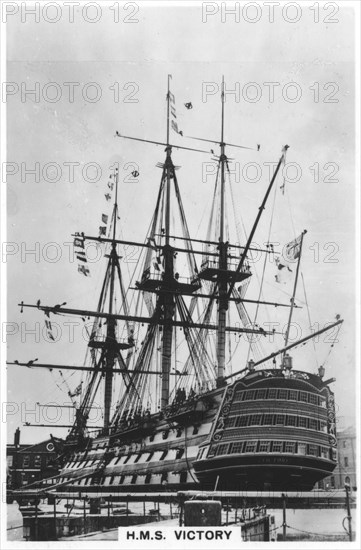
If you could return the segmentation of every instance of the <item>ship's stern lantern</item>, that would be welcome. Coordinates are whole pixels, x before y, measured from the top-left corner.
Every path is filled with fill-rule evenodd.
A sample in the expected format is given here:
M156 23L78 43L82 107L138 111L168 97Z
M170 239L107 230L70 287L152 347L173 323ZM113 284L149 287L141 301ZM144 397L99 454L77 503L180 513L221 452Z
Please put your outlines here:
M282 364L283 369L285 370L288 375L292 369L293 365L293 361L291 356L290 355L286 353L283 359Z
M249 372L253 372L255 369L255 363L252 358L248 361L248 365L247 365Z

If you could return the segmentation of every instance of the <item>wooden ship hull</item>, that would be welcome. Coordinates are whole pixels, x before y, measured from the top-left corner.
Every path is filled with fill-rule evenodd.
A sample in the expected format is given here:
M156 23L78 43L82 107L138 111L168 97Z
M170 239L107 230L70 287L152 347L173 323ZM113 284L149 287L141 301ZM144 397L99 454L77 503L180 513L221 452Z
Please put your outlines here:
M140 491L155 491L195 489L200 487L193 465L200 447L209 437L226 389L221 388L179 404L174 404L160 413L143 418L137 423L132 424L110 436L100 436L88 441L85 450L77 445L71 451L71 442L68 442L69 447L63 451L68 457L61 471L60 477L55 480L59 492L79 490L90 492L102 491L110 494L119 492Z
M254 371L232 384L188 401L168 407L162 415L154 415L140 421L138 425L108 437L99 437L92 440L87 451L74 451L61 472L59 489L73 491L78 487L88 492L101 491L112 493L131 491L183 490L197 488L207 490L311 490L318 481L331 474L335 467L337 457L334 424L335 415L333 394L319 376L299 371L282 371L278 369Z

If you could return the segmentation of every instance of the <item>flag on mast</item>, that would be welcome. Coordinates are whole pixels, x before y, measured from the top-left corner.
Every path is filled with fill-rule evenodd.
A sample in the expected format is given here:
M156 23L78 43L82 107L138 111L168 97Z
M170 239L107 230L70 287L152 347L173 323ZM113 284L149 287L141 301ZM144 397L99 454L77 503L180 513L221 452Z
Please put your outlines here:
M291 281L292 276L289 274L293 272L292 271L291 266L296 260L300 258L301 252L302 234L292 241L286 244L282 259L280 258L275 258L277 269L277 273L275 276L275 282L282 284L286 284Z
M295 260L300 257L301 249L302 233L301 235L286 245L286 249L285 254L286 252L286 258L289 260Z
M171 119L171 126L174 131L179 134L183 136L183 132L179 130L177 120L175 98L174 94L170 91L169 92L170 111ZM171 74L169 78L172 78Z

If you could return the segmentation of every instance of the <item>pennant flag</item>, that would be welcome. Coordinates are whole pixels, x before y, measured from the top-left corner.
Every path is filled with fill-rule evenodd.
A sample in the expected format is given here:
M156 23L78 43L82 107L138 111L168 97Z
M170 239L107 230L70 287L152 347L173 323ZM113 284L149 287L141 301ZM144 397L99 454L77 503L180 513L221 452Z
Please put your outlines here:
M85 255L86 254L82 255L76 254L76 258L79 260L84 262L87 263L87 259Z
M74 241L73 245L77 247L85 248L84 247L84 240L79 238L75 238Z
M173 130L175 130L176 133L179 133L177 122L173 120L171 120L171 126Z
M286 245L286 258L289 260L295 260L300 257L301 248L302 234L301 235Z
M90 271L89 271L88 267L87 267L83 265L78 265L78 272L84 274L86 276L90 275Z
M170 91L169 93L170 106L171 122L171 126L174 131L179 134L183 136L183 132L179 130L177 122L176 108L175 103L175 96Z
M108 215L102 214L102 223L107 224L108 222Z
M111 199L111 195L108 193L104 195L107 201L109 201Z
M100 236L105 235L106 235L106 227L100 226L99 229L99 234Z
M45 319L45 326L47 330L47 335L50 340L55 341L55 339L52 332L52 328L51 321ZM46 314L49 319L49 315L47 312Z
M193 107L192 103L190 102L184 104L187 109L192 109Z

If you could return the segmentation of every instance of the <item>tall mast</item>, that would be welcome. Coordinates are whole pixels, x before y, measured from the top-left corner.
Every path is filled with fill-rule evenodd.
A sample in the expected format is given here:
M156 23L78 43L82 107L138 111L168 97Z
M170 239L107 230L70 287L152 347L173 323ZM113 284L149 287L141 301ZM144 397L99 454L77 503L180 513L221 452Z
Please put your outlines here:
M224 190L225 182L225 161L226 159L225 154L224 131L224 76L222 76L222 83L221 102L222 106L221 125L221 143L220 141L221 153L220 157L221 165L221 208L220 217L221 215L220 224L220 242L223 242L224 238L224 204L225 188Z
M166 245L169 245L170 225L170 184L172 164L171 155L171 148L169 145L169 125L170 119L169 115L170 109L170 81L171 75L168 75L167 105L167 142L166 151L167 155L165 164L166 176L166 198L165 221L165 233Z
M170 79L172 78L170 74L168 76L167 101L167 126L166 139L167 147L169 147L169 134L170 108Z
M170 127L175 128L173 118L175 114L174 97L170 90L171 75L168 75L167 100L166 143L157 141L122 135L117 131L115 136L156 145L165 146L166 158L162 168L161 185L158 200L161 196L164 200L164 208L161 209L164 222L162 218L162 236L164 240L164 245L157 248L163 252L163 272L161 281L157 278L155 287L160 289L156 304L156 312L157 320L161 328L162 339L161 348L161 370L162 374L161 391L161 408L164 409L169 403L169 384L171 364L174 319L176 303L175 292L179 293L181 283L174 277L174 258L175 248L170 244L171 236L170 226L171 218L171 195L173 186L178 202L180 200L174 165L171 157L173 148L209 154L209 151L182 146L170 143ZM137 284L138 290L155 291L152 284L148 285L152 280L152 276L148 276ZM198 285L194 285L193 290L198 289ZM189 291L189 284L187 290Z
M218 276L219 296L217 319L217 385L223 385L225 366L225 351L226 341L225 337L226 327L226 316L228 307L227 292L227 280L226 276L227 266L227 243L224 242L225 224L225 206L224 202L225 196L225 165L226 161L224 135L224 77L222 77L222 85L221 100L222 106L221 129L221 140L220 144L221 152L220 156L221 174L220 220L219 253L219 272Z
M162 298L162 305L165 324L164 324L162 344L162 360L161 358L162 372L161 409L163 409L168 405L169 397L169 382L171 366L172 345L173 331L172 323L175 305L174 298L172 291L174 280L174 252L169 243L170 239L170 206L171 180L174 176L174 167L171 156L171 146L169 145L170 101L170 83L171 75L168 75L167 108L167 136L166 159L164 167L163 176L166 180L165 229L165 245L163 249L164 259L164 290L168 290L171 292L165 292Z
M108 430L110 421L110 415L112 396L113 376L113 372L117 348L115 331L116 327L116 321L114 318L110 317L107 322L106 345L105 368L104 404L104 428ZM110 263L110 279L109 302L109 315L113 315L114 290L115 276L118 263L118 258L116 246L116 228L118 212L117 198L118 196L118 182L119 176L117 168L114 173L115 185L115 200L113 210L113 239L111 244Z

